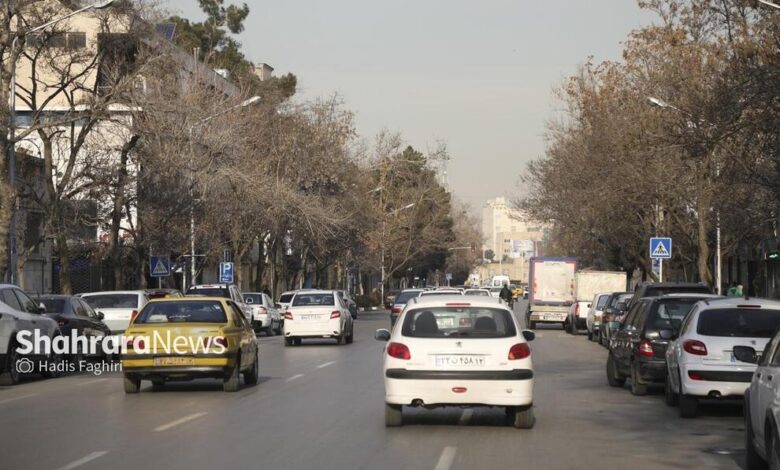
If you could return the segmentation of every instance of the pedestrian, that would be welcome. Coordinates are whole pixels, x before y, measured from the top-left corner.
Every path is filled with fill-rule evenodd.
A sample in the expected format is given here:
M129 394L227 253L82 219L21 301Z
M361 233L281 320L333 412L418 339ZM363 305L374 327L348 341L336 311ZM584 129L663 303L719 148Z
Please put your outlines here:
M743 286L740 284L736 286L735 291L735 296L738 297L742 297L743 295Z
M727 296L732 297L738 296L737 295L737 283L734 281L732 281L729 288L727 292Z

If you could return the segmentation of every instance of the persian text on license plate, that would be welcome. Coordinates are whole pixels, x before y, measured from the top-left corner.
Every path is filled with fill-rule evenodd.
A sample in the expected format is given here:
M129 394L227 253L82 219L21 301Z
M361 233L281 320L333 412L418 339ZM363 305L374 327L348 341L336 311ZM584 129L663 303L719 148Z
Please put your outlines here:
M188 357L162 357L160 358L154 358L154 366L194 366L194 358Z
M318 315L300 315L300 319L303 320L316 320L318 317Z
M436 367L459 367L463 366L480 367L485 366L485 358L482 356L456 355L439 355L434 357L434 363Z

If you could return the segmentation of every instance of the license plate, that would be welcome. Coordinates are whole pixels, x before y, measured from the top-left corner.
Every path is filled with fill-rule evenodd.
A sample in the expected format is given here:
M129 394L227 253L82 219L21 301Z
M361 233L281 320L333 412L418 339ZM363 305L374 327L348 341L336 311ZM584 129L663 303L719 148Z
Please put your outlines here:
M316 315L300 315L300 319L303 320L314 320L318 318L318 316Z
M485 358L482 356L453 355L441 356L434 356L434 362L435 366L440 368L466 366L477 367L481 367L485 365Z
M451 317L446 317L442 318L438 318L436 319L438 327L441 328L453 328L456 326L455 323L455 318Z
M154 366L194 366L194 358L186 357L163 357L161 358L154 358Z

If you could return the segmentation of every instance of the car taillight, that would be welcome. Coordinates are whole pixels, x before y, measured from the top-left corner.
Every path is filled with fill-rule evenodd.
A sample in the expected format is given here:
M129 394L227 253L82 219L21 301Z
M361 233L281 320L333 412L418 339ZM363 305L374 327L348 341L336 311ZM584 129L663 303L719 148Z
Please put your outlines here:
M144 349L145 344L143 339L139 338L128 338L126 343L127 349L135 349L136 347L139 349Z
M336 319L340 318L341 314L341 312L339 311L333 311L330 316L331 319Z
M211 339L211 344L221 346L224 348L227 348L227 338L223 337L214 337L209 339Z
M132 310L131 315L130 323L131 321L131 323L135 320L138 315L138 310Z
M64 326L68 324L68 320L63 318L59 318L57 321L58 325L60 326Z
M578 302L576 303L575 304L575 316L579 317L580 306Z
M409 350L407 346L403 344L393 342L388 344L387 349L387 354L390 356L398 359L409 360L411 359L411 355Z
M683 349L690 354L694 355L705 356L709 353L708 352L706 346L703 342L696 340L686 340L683 344Z
M293 316L291 312L287 311L284 314L284 318L287 320L293 320Z
M258 310L258 314L261 315L267 315L267 309L264 307L259 307Z
M640 356L649 357L653 357L654 355L652 345L650 342L646 341L641 341L638 347L638 353Z
M511 347L508 354L508 360L518 360L526 358L530 356L531 352L530 348L527 343L519 343Z
M391 309L391 313L401 313L401 310L403 310L399 307L394 307Z

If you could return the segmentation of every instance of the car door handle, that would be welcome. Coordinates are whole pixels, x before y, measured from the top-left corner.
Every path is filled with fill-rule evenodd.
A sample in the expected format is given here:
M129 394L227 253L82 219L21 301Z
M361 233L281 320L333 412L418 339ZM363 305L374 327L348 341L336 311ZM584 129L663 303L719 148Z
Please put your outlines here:
M766 380L768 381L772 381L773 377L772 375L768 375L767 377L766 375Z

